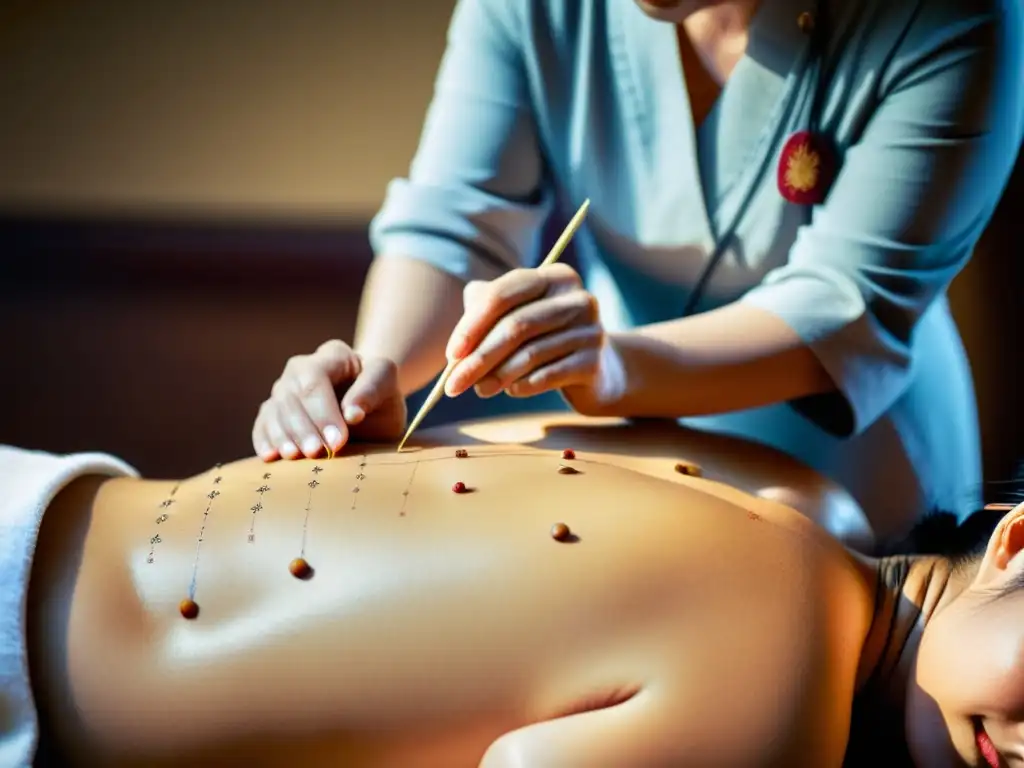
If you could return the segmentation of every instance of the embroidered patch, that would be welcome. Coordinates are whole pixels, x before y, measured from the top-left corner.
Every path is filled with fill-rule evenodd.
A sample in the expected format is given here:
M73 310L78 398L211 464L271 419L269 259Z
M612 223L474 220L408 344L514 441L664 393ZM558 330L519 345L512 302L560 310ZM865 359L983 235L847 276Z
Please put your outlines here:
M817 204L823 201L832 180L834 162L832 152L824 140L807 131L799 131L788 139L782 150L777 172L777 181L779 190L784 199L790 202L803 205Z

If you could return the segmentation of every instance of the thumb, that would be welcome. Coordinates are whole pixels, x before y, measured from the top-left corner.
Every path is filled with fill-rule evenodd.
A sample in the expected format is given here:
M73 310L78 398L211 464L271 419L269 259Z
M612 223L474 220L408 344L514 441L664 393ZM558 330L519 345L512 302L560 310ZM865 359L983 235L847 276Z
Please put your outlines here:
M375 411L384 402L398 393L397 366L390 360L383 358L371 358L362 360L362 370L341 400L342 412L346 422L353 425L358 424L369 414Z

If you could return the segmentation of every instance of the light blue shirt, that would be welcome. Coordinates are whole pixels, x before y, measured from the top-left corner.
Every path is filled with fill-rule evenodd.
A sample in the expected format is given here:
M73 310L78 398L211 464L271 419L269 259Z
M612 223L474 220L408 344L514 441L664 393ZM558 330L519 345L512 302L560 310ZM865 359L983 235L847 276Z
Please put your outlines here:
M699 302L700 311L740 300L778 315L807 342L835 381L839 394L724 415L685 420L690 425L751 437L784 450L842 483L856 496L881 537L900 534L923 513L937 507L964 515L978 504L982 471L975 401L968 363L945 297L946 287L967 261L1000 196L1020 145L1023 127L1021 12L1014 0L835 0L827 7L819 126L837 149L838 172L822 205L788 203L778 189L777 168L786 138L808 126L816 78L808 38L797 26L799 12L814 9L811 0L764 0L751 28L749 45L703 125L694 129L673 26L647 17L629 0L461 0L455 11L432 105L408 178L395 180L370 231L376 253L416 257L465 279L491 279L507 269L536 262L541 226L558 199L568 211L590 196L591 212L575 243L586 286L599 298L603 323L611 331L677 318L720 239L726 249Z

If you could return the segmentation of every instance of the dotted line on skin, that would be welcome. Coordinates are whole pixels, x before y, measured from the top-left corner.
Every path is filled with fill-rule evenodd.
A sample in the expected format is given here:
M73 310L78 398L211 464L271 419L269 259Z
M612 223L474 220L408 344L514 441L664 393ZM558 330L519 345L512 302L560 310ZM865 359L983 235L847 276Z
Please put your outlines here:
M313 569L305 558L309 516L312 509L313 490L320 485L318 475L324 469L316 464L312 469L313 477L307 484L310 489L305 509L300 556L289 562L289 572L297 579L306 580L312 577ZM198 617L200 606L194 601L200 551L207 523L214 501L221 493L214 488L207 496L209 501L205 510L198 539L189 596L179 604L179 611L183 617L190 620ZM361 457L356 480L361 482L365 478L364 469L368 466L403 466L412 463L413 468L406 486L402 493L403 501L398 515L405 517L408 498L420 463L451 458L445 455L426 459L419 458L409 461L393 461L369 462L366 454ZM561 460L557 472L567 475L580 474L579 470L566 462L611 466L605 462L591 459L579 460L573 449L564 449L561 454ZM477 458L517 457L534 457L549 456L549 452L538 450L499 451L476 454ZM561 543L578 542L578 538L563 521L551 526L550 535L556 541ZM248 543L254 542L255 514L262 509L262 495L271 489L265 483L255 490L259 495L259 499L251 509L253 518L248 536ZM693 477L700 477L704 474L698 465L686 463L676 463L674 468L677 473ZM463 494L470 490L463 481L458 481L451 486L454 493ZM467 449L457 449L454 456L459 460L471 457ZM174 486L168 498L161 503L161 507L169 507L178 488ZM356 496L360 489L358 483L352 490L353 497L352 509L356 509ZM160 541L158 534L151 541L151 547ZM165 512L156 522L160 523L168 518ZM222 478L218 476L213 479L213 485L219 484ZM755 513L748 513L750 519L760 519ZM270 478L270 473L264 473L264 482ZM148 561L152 563L152 548Z

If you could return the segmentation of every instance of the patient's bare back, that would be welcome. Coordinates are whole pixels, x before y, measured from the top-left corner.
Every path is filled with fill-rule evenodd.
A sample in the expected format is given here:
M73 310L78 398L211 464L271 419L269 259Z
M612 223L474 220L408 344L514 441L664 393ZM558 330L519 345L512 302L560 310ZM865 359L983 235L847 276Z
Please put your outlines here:
M215 468L181 483L111 481L98 491L71 599L67 636L70 697L77 708L55 712L69 724L61 733L79 752L127 762L245 759L256 765L295 761L375 765L473 765L486 754L485 765L790 765L841 759L859 648L844 639L865 632L869 605L858 627L832 608L837 593L861 594L860 574L838 546L796 513L752 496L723 497L697 476L680 483L638 473L576 446L553 451L521 444L466 444L403 452L378 451L315 462L264 464L250 460Z

